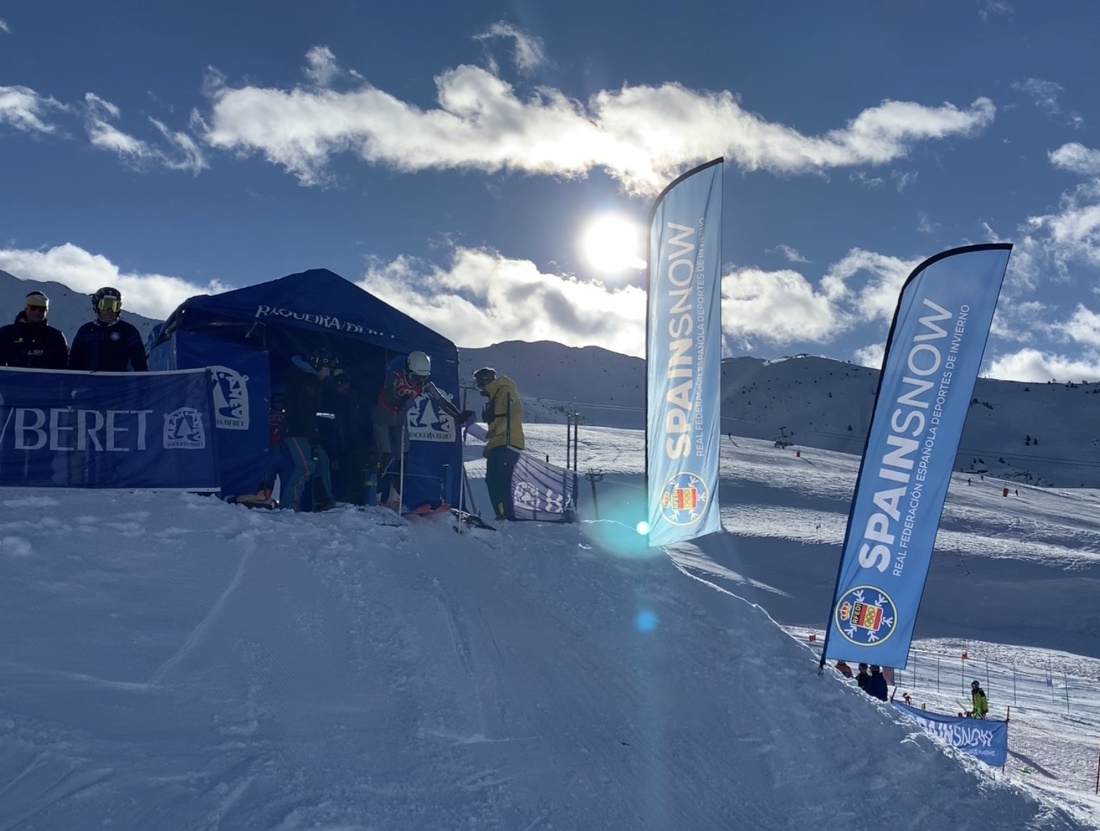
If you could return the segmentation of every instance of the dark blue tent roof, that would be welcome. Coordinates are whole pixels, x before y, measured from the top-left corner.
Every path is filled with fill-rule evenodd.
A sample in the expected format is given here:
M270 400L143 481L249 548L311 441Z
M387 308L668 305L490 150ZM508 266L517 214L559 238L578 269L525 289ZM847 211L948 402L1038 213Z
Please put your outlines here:
M327 269L313 269L267 282L215 295L202 295L189 298L176 309L168 320L151 333L150 346L166 340L177 330L242 328L248 331L271 324L350 338L398 352L423 350L441 359L457 361L457 349L450 340Z

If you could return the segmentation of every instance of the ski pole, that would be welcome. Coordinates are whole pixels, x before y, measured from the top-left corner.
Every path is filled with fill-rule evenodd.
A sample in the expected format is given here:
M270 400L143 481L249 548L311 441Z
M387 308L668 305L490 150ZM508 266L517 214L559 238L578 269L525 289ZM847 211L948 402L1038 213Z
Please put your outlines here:
M480 516L480 512L477 509L467 471L463 463L463 477L465 486L465 490L468 494L470 503L471 511L475 516Z
M401 438L400 443L399 484L398 503L398 512L401 513L401 508L404 503L404 486L405 464L405 435L407 415L406 413L405 420L402 421L400 434Z

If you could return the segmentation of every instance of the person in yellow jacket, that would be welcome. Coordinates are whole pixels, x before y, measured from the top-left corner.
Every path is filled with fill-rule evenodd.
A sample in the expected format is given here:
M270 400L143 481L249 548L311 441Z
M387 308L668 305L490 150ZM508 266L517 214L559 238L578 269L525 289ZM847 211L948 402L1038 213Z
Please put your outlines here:
M988 712L988 703L987 696L977 680L973 680L971 685L972 691L972 708L969 715L974 718L984 719Z
M515 382L506 376L498 375L492 367L484 367L474 372L474 380L482 396L488 399L483 408L482 417L487 425L487 439L483 454L487 461L486 472L486 484L497 520L514 519L514 510L511 497L511 476L516 455L515 451L525 449L525 440L522 423L523 411Z

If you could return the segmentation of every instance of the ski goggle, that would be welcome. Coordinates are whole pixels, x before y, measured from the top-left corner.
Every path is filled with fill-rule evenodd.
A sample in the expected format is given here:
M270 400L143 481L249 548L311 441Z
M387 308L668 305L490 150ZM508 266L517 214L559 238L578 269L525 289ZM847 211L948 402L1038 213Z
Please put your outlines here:
M121 308L122 303L120 298L112 297L102 297L97 302L97 309L101 311L107 311L118 312Z
M426 381L431 375L425 374L421 375L421 374L409 371L407 372L407 376L410 381L417 382Z

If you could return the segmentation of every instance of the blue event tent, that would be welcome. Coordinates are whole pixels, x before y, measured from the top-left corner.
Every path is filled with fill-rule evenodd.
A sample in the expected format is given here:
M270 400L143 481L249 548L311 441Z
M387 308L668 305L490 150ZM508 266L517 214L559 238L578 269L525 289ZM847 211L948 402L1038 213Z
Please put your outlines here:
M329 270L315 269L225 293L190 297L149 334L150 369L212 368L215 379L214 398L222 495L254 494L264 476L271 438L269 429L272 397L284 389L292 358L322 347L333 352L359 391L373 398L383 381L385 364L396 356L420 349L432 359L432 379L441 391L459 401L458 351L451 341ZM425 395L410 412L407 426L410 443L403 502L410 506L441 499L457 505L461 480L462 451L453 419L438 411Z

